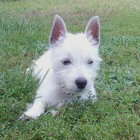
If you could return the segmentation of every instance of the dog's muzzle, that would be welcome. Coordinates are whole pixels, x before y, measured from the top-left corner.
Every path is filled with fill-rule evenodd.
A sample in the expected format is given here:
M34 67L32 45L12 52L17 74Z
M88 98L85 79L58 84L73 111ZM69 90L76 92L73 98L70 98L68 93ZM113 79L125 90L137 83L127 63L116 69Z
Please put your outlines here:
M87 80L85 78L81 77L79 78L77 78L75 82L76 85L78 89L82 90L86 87L87 83Z

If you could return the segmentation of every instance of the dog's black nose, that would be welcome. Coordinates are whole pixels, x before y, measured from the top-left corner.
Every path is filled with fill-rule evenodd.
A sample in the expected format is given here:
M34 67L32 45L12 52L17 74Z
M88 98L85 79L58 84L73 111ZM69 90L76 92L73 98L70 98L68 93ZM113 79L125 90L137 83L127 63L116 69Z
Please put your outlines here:
M81 78L76 79L75 83L78 89L84 89L85 88L87 84L87 80L85 78L79 77Z

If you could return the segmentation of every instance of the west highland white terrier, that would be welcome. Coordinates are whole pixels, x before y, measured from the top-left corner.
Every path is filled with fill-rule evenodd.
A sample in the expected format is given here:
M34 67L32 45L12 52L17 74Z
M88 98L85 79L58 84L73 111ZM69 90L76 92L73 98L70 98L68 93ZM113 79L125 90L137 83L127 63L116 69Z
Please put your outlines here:
M63 20L60 16L56 15L54 20L49 42L50 46L50 50L46 51L39 59L35 60L31 66L27 71L33 70L32 74L38 78L40 82L40 85L38 89L33 103L27 110L20 118L21 119L33 118L34 119L38 118L42 114L43 114L46 106L50 107L54 107L57 109L61 107L66 101L69 102L75 100L79 100L84 101L90 98L94 101L96 100L96 92L94 86L94 82L97 75L97 69L98 71L101 59L99 55L100 31L100 25L98 16L93 17L88 23L84 33L72 34L67 32L65 24ZM51 113L55 115L56 111L52 109Z

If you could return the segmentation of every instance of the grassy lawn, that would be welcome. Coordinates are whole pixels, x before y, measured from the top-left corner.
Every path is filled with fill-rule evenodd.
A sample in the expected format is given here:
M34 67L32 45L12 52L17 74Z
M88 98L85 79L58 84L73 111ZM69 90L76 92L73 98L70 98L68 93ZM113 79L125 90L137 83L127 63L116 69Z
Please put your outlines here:
M140 140L140 1L138 0L8 0L1 0L0 3L0 140L27 140L31 139L36 140L46 139L55 140L108 140ZM92 16L99 15L101 22L101 56L103 60L97 81L96 82L96 88L98 95L98 100L94 105L89 101L84 104L75 103L72 105L66 105L62 108L60 110L57 116L53 117L49 114L42 115L38 120L22 121L17 120L25 109L28 102L31 102L35 94L38 83L31 75L26 75L25 72L26 68L31 64L32 59L37 58L48 46L48 40L52 22L55 14L59 14L63 17L70 32L83 32L88 21Z

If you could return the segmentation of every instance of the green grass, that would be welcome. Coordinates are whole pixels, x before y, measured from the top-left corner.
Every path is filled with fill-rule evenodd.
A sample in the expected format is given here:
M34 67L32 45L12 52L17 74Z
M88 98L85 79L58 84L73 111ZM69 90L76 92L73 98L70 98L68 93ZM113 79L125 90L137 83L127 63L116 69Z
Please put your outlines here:
M26 140L32 139L34 140L49 139L88 140L140 140L140 30L140 1L138 0L85 0L16 0L6 1L2 0L0 3L0 139L5 140ZM84 104L75 103L72 105L66 105L61 109L56 117L53 117L47 113L41 116L38 120L22 121L17 120L25 109L27 103L32 101L34 95L37 87L37 81L30 75L26 75L25 72L26 68L30 65L32 60L42 54L42 53L46 48L51 27L51 24L55 14L60 14L64 19L70 32L75 32L84 31L86 25L88 21L92 16L99 15L101 20L101 50L100 52L103 59L99 76L96 82L96 87L98 95L98 100L94 105L89 101Z

